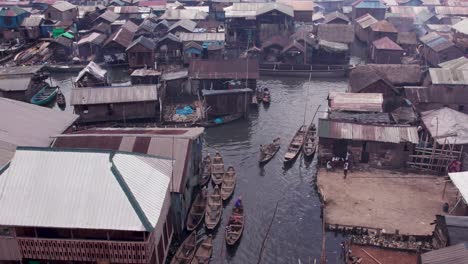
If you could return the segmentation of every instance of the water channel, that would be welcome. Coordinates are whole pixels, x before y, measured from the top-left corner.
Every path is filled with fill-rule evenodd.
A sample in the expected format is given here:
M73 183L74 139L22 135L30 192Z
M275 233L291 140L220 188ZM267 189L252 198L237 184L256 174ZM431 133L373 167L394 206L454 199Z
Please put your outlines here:
M278 208L266 241L261 263L315 263L319 263L322 247L322 228L320 202L314 184L316 175L315 160L309 164L299 157L291 168L284 169L282 160L288 144L298 127L304 123L309 124L318 106L322 104L321 111L326 110L326 99L329 91L345 91L347 84L346 79L322 79L309 81L305 79L282 79L264 78L258 81L258 87L267 87L271 90L272 101L269 107L261 105L251 109L248 119L217 127L207 129L204 138L204 154L219 151L223 155L226 166L233 165L237 172L238 178L234 195L224 209L222 219L215 235L215 244L211 263L235 263L244 264L257 263L260 255L261 248L277 204ZM236 197L242 196L246 214L246 226L239 244L233 248L226 248L224 240L224 229ZM258 166L258 155L259 145L271 142L276 137L280 137L282 142L280 151L270 162L263 167ZM342 237L326 233L326 248L328 263L340 263L340 244ZM52 80L61 86L68 100L71 86L70 75L56 75ZM324 116L320 111L316 117ZM68 105L66 111L73 111Z

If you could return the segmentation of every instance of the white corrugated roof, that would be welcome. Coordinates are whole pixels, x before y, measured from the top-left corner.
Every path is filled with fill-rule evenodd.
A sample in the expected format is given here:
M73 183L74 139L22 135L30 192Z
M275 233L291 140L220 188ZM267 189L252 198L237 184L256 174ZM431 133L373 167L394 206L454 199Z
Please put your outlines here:
M465 19L461 21L452 26L452 28L456 31L466 35L468 35L468 19Z
M57 111L44 107L4 98L0 98L0 127L0 168L7 164L13 156L16 146L24 146L47 147L52 143L52 138L49 137L63 133L79 116L67 112Z
M383 112L383 95L380 93L358 93L336 92L330 92L329 96L330 104L330 109L333 111L342 111L365 112Z
M225 34L223 33L191 33L181 32L179 36L179 38L182 42L193 41L203 42L208 41L225 41Z
M452 109L447 107L444 107L439 109L426 111L421 113L421 118L426 128L430 133L432 137L436 138L437 142L440 144L445 144L445 140L446 141L451 144L468 144L468 115Z
M285 14L289 16L294 16L294 11L292 7L288 5L280 3L251 3L242 2L240 3L235 3L231 6L224 8L226 18L247 17L255 17L275 10Z
M170 160L147 156L119 153L112 156L110 152L62 151L40 148L18 148L10 166L0 177L0 211L0 225L15 226L98 229L138 231L151 231L158 222L160 214L168 200L170 178L172 166Z
M464 57L460 57L460 58L455 59L441 63L438 66L442 68L453 69L459 69L468 70L468 58Z
M433 84L453 84L464 85L468 84L468 69L458 69L436 68L430 68L429 73L431 80Z
M464 171L464 172L453 173L449 173L449 176L450 178L461 194L466 203L467 201L468 203L468 171Z
M157 89L156 85L134 85L136 86L116 87L103 87L81 88L76 88L72 89L71 96L70 105L86 105L99 104L116 103L133 102L156 101L158 100L157 93Z

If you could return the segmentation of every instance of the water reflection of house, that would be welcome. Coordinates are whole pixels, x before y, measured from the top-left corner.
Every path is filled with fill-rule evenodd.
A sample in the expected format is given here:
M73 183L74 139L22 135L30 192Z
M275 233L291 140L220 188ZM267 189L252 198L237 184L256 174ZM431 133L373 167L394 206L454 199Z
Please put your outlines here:
M194 188L198 185L199 167L202 157L202 142L203 128L186 128L182 129L174 128L169 129L159 128L141 128L111 129L107 128L81 131L75 134L67 134L56 138L53 145L54 148L66 148L97 149L140 153L174 160L170 186L171 200L170 215L168 223L174 230L175 234L181 235L185 227L185 220L191 204L194 198L193 193Z
M77 88L72 89L70 104L74 106L74 112L80 115L80 122L84 123L93 122L121 121L125 122L133 120L146 119L154 122L159 119L159 103L157 89L156 85L136 85L138 86L114 87L99 87Z
M0 68L0 97L3 97L16 100L29 102L30 99L45 85L44 80L49 77L44 73L44 66L32 66L12 67Z
M8 170L2 173L0 185L3 190L0 206L3 213L0 217L0 224L2 228L1 245L7 245L8 249L1 252L0 258L21 263L27 259L34 259L46 262L77 262L85 260L95 262L99 261L129 263L138 259L138 263L164 263L169 249L174 227L170 213L171 199L170 193L173 170L171 159L141 154L135 154L101 150L69 150L31 147L18 149ZM23 188L15 188L19 183Z

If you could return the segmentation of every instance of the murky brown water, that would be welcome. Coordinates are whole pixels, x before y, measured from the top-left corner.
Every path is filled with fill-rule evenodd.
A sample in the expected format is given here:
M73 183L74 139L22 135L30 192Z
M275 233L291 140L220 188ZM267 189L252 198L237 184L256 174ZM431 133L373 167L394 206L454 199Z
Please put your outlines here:
M346 79L323 79L307 82L306 78L302 79L269 79L258 80L258 87L269 87L273 99L269 107L259 105L258 109L252 108L248 119L239 121L219 127L206 129L203 154L217 150L223 155L226 166L233 165L237 172L238 178L234 195L224 209L222 220L215 233L215 245L211 263L230 263L249 264L258 262L262 244L278 201L278 209L266 243L261 263L302 263L306 264L319 262L322 249L322 229L319 198L315 190L314 181L316 175L315 160L309 164L299 157L289 169L283 168L282 158L289 142L299 126L304 123L309 124L318 105L322 105L321 110L326 110L326 98L329 91L345 91L347 84ZM226 248L224 240L224 229L236 197L242 195L246 214L246 226L239 244L233 248ZM259 167L257 160L259 145L269 143L277 136L281 137L282 143L279 153L265 167ZM327 234L327 255L329 263L340 263L340 247L341 237ZM54 75L53 83L59 85L68 100L71 87L70 75ZM65 111L73 111L68 104ZM315 120L324 114L319 112Z

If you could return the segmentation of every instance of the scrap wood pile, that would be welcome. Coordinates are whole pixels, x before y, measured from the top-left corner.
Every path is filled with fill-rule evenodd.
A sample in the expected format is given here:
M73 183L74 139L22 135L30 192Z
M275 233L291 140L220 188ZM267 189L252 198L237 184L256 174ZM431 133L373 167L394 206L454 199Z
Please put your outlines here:
M18 65L25 65L23 64L31 65L45 62L49 60L53 54L53 53L49 46L50 46L50 42L41 42L25 50L18 53L14 58L14 62Z
M352 235L351 238L354 244L376 246L391 249L405 250L420 251L426 251L432 249L431 240L426 240L420 239L419 241L413 236L391 235L385 235L370 234L366 235Z

